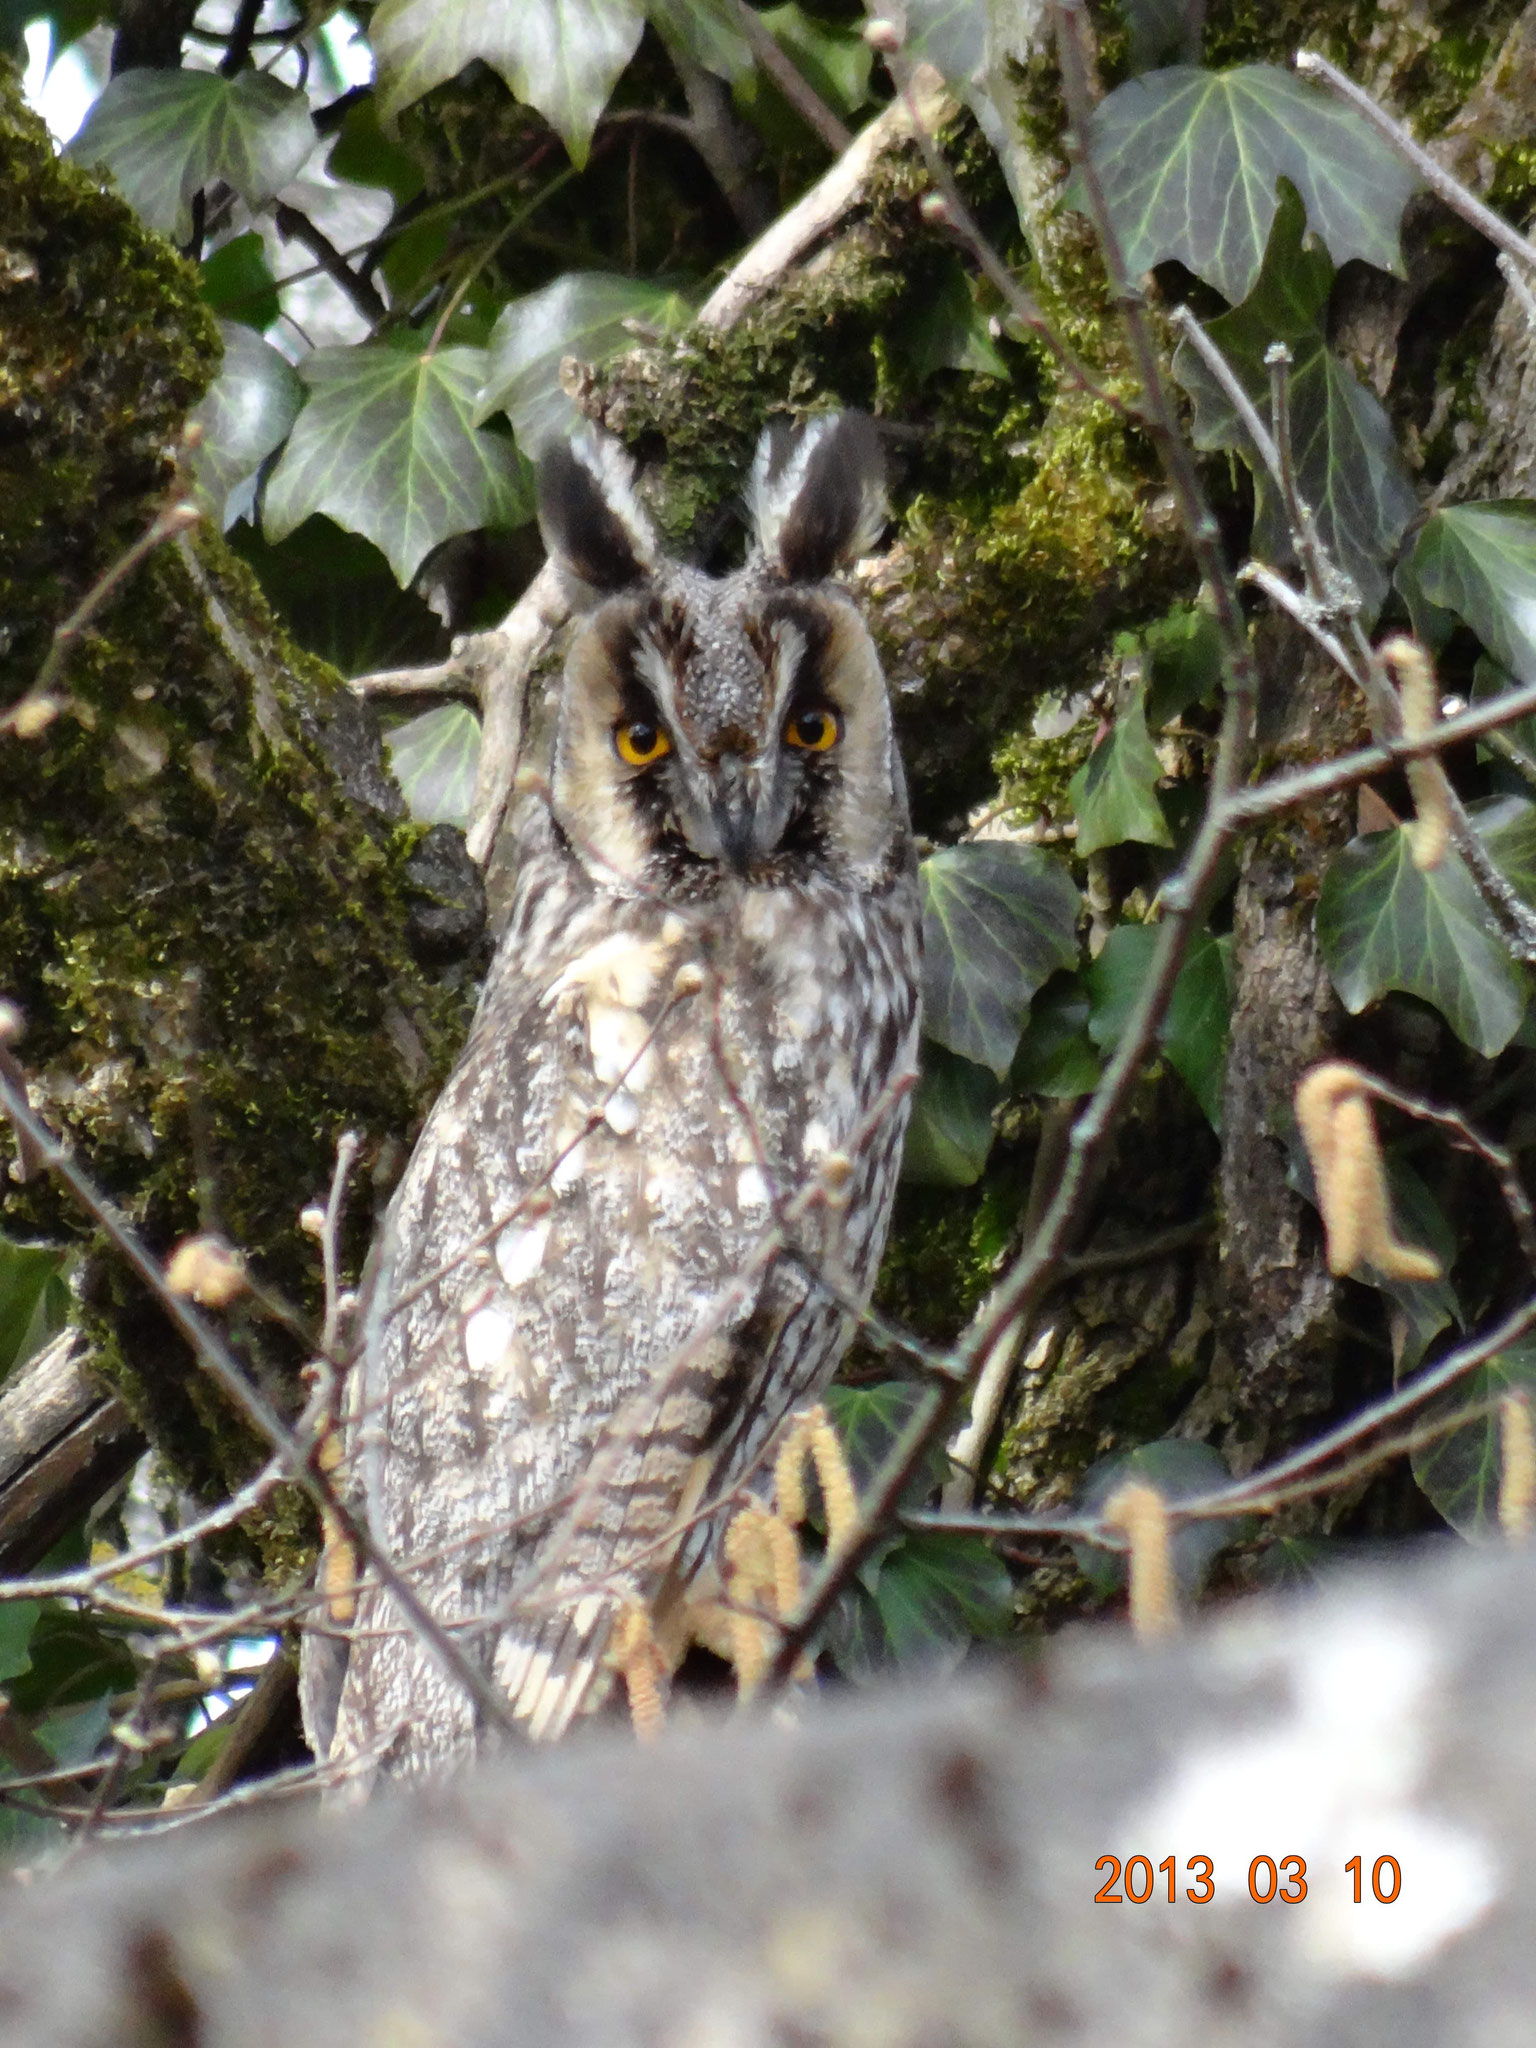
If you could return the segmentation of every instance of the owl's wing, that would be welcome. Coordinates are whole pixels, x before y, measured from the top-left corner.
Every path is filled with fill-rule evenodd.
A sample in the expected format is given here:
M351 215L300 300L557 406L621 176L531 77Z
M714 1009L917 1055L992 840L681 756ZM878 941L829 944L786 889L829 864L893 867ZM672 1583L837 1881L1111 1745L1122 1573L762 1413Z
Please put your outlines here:
M771 1216L759 1148L783 1143L784 1113L762 1100L749 1113L720 1071L717 1013L676 993L690 935L679 920L631 903L589 905L568 920L558 973L529 978L514 946L505 948L464 1058L432 1114L392 1206L369 1310L354 1444L373 1533L448 1627L492 1666L517 1719L538 1735L557 1733L590 1696L615 1616L665 1578L682 1513L708 1477L709 1454L762 1375L774 1326L791 1310L794 1288L766 1238ZM376 1592L361 1603L338 1714L334 1753L351 1754L392 1739L406 1767L474 1746L473 1706Z

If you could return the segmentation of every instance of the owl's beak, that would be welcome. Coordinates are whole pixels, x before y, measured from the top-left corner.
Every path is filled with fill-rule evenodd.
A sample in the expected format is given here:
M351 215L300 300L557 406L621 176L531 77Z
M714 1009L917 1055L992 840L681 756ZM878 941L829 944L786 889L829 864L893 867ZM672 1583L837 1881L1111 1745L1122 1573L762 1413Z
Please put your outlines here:
M727 759L719 764L716 792L711 805L711 818L723 858L736 874L745 874L755 855L756 820L754 803L745 760Z

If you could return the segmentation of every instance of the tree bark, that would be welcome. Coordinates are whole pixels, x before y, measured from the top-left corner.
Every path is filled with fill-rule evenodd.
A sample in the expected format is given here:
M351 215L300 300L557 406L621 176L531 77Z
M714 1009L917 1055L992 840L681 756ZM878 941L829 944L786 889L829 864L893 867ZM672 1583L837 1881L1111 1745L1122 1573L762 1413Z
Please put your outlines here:
M1149 1653L1103 1630L1060 1644L1044 1663L934 1689L808 1706L794 1729L757 1716L677 1727L649 1752L624 1735L596 1736L337 1817L293 1807L136 1847L95 1847L81 1864L0 1906L0 2003L9 2048L80 2048L108 2041L245 2048L287 2039L535 2048L758 2048L812 2040L829 2048L1016 2048L1023 2042L1238 2048L1526 2048L1536 1978L1536 1563L1527 1554L1411 1560L1292 1605L1260 1604L1187 1643ZM1359 1858L1362 1903L1353 1904L1349 1859Z
M0 734L0 988L26 1019L19 1047L36 1108L71 1141L89 1172L159 1251L199 1226L224 1230L268 1284L298 1302L314 1301L316 1250L297 1230L298 1210L327 1184L337 1134L358 1127L380 1167L430 1095L465 1020L463 997L422 970L411 954L414 843L369 721L335 675L288 644L249 576L208 527L159 549L113 594L69 650L57 688L59 713L35 735ZM0 183L8 193L0 287L1 704L16 704L34 683L56 627L178 489L170 455L217 362L218 339L188 268L91 177L58 158L7 66L0 66ZM247 1473L259 1448L207 1388L153 1306L94 1245L91 1222L18 1162L5 1186L4 1230L70 1247L95 1367L193 1491L222 1496ZM231 1331L285 1400L295 1386L301 1347L257 1314L235 1314ZM292 1501L267 1518L267 1563L293 1571L309 1538ZM364 1197L348 1249L355 1257L368 1227Z

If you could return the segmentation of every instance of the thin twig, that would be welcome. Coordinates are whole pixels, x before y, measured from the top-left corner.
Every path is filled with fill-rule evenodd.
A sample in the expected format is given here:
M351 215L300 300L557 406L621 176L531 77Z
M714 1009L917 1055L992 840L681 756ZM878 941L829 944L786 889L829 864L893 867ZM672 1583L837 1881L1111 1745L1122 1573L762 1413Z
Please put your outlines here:
M344 293L356 311L372 328L385 319L388 309L382 296L368 277L353 269L323 231L300 210L285 202L278 202L273 209L273 224L284 241L296 241L314 257L320 270Z
M1506 252L1501 252L1497 260L1497 265L1510 291L1522 308L1528 327L1536 333L1536 295L1527 276L1513 257Z
M47 656L32 686L19 702L0 715L0 734L10 731L26 733L30 722L52 704L52 692L75 642L122 584L158 547L188 530L202 516L199 506L178 494L158 510L144 532L110 566L84 596L73 612L55 629Z
M343 1311L340 1279L338 1242L345 1209L347 1185L361 1145L359 1134L349 1130L342 1133L337 1142L335 1165L320 1237L325 1306L320 1350L335 1364Z
M1317 645L1348 679L1355 679L1352 659L1340 641L1323 624L1318 607L1306 592L1294 589L1277 572L1260 562L1251 559L1236 571L1239 584L1253 584L1307 632Z
M332 1512L344 1533L378 1574L381 1582L446 1669L463 1686L493 1726L505 1729L511 1724L506 1702L481 1667L469 1658L420 1599L406 1577L381 1550L348 1502L311 1463L312 1445L298 1440L261 1391L253 1386L221 1338L189 1302L169 1291L159 1266L113 1205L101 1195L30 1106L25 1094L0 1073L0 1104L19 1127L26 1130L49 1168L100 1227L122 1257L148 1289L215 1384L286 1463L290 1476L320 1510Z
M1321 80L1365 117L1450 208L1511 256L1536 271L1536 247L1498 214L1481 202L1416 141L1409 131L1382 108L1373 97L1320 54L1304 50L1295 56L1295 68L1301 75Z
M847 150L853 139L851 132L788 58L756 12L742 0L732 0L735 20L759 65L788 102L837 157Z
M1436 1104L1426 1097L1390 1084L1364 1068L1356 1068L1360 1089L1415 1119L1450 1132L1454 1145L1481 1159L1495 1175L1527 1266L1536 1274L1536 1217L1512 1154L1481 1133L1462 1112Z

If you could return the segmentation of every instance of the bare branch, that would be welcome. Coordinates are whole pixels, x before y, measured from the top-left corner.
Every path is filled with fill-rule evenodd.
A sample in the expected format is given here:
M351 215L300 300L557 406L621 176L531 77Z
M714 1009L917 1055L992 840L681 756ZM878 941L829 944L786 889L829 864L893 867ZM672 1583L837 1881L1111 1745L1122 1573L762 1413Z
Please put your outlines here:
M1295 68L1301 75L1321 80L1365 117L1450 208L1500 248L1532 270L1536 270L1536 247L1498 214L1478 200L1461 182L1449 173L1374 98L1319 53L1302 51L1295 57Z

